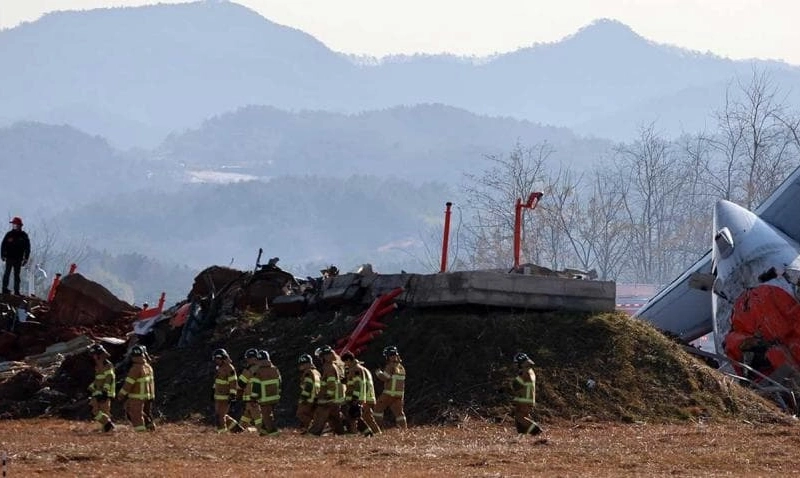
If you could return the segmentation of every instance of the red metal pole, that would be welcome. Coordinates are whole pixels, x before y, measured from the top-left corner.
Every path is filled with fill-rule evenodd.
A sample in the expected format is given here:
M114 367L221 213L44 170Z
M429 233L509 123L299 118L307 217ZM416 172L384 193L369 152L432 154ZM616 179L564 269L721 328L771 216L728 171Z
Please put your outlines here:
M163 311L163 307L165 302L165 292L162 292L162 293L160 296L158 304L158 309L159 311Z
M523 204L521 198L517 198L515 206L514 246L514 269L518 269L519 265L521 245L522 211L523 208L535 209L544 193L539 192L534 192L529 195L527 202Z
M450 224L451 209L452 203L447 201L446 205L445 218L442 251L440 272L442 273L446 272L448 251L449 234Z
M521 226L521 219L522 203L520 198L517 198L515 206L515 214L514 235L513 242L514 264L514 269L518 269L519 265L520 258Z
M68 275L74 274L77 268L77 264L73 263L72 263L69 270Z
M54 278L50 289L48 293L47 301L51 303L54 299L58 286L60 283L61 279L61 275L60 273L56 273Z

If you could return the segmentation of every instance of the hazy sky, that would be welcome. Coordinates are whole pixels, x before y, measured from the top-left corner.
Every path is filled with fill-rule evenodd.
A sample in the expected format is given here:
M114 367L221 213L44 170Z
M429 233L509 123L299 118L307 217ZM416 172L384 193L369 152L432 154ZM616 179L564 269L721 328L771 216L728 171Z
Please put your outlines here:
M380 56L393 53L438 52L481 55L509 51L538 42L556 41L597 18L615 18L629 25L640 34L652 40L735 58L762 58L781 59L800 66L800 0L401 0L236 0L273 21L297 28L311 34L333 49L342 52ZM48 11L159 3L146 0L0 0L0 28L13 27L21 22L34 20Z

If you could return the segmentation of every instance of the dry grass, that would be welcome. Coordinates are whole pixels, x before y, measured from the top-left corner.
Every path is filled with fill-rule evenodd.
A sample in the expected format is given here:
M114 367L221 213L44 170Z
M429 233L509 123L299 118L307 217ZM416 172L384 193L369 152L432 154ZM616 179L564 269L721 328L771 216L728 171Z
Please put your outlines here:
M90 423L48 419L35 419L0 422L0 450L9 453L8 477L53 476L189 476L241 477L246 476L405 476L765 476L773 474L788 476L800 469L800 426L757 424L742 422L672 425L601 423L564 423L547 426L545 444L533 437L515 435L512 427L472 420L461 426L422 426L403 432L393 429L376 438L300 436L295 430L286 430L277 438L263 438L252 434L218 435L209 427L187 422L162 425L156 433L135 433L123 425L112 435L99 434Z

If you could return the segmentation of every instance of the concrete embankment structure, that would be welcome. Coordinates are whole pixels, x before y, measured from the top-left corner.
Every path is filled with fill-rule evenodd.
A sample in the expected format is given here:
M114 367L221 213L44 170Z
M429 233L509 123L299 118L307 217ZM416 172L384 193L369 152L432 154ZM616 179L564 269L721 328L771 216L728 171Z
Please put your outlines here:
M402 286L405 290L395 301L410 307L421 308L466 305L479 305L529 310L552 310L606 312L615 310L616 283L611 281L584 280L526 274L506 273L490 271L461 271L457 272L424 275L420 274L346 274L327 280L322 291L322 299L327 302L346 301L351 300L365 287L368 291L364 296L365 301L370 301L375 297Z

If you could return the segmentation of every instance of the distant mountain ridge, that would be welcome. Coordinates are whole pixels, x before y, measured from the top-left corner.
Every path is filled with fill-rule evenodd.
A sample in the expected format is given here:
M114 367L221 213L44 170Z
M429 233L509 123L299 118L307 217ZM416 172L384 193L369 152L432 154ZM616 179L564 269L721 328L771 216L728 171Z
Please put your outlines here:
M340 177L359 175L394 176L408 180L429 181L434 178L452 184L460 183L465 173L475 174L486 168L486 155L504 155L517 143L527 147L546 142L554 149L551 161L570 165L577 169L587 169L604 152L610 149L612 143L601 140L588 140L576 135L569 130L511 118L478 116L465 110L439 104L428 104L409 107L397 107L349 115L318 111L288 112L265 106L251 106L208 119L199 128L169 136L154 152L154 157L181 164L188 168L216 168L222 165L235 166L245 173L261 176L315 174Z
M724 92L718 89L737 75L749 76L751 62L738 62L650 42L617 21L601 20L558 42L538 45L476 61L446 55L397 57L367 64L333 51L305 32L275 24L243 6L228 2L198 2L194 3L51 13L34 22L0 32L0 63L12 74L0 76L0 100L6 120L32 119L47 122L65 122L106 137L116 146L153 146L170 132L195 127L207 118L248 105L268 105L287 110L325 110L348 113L423 103L442 103L482 114L514 117L557 126L580 127L581 134L629 137L630 125L659 118L668 134L694 128L707 120L681 110L649 111L649 107L665 103L660 98L681 96L681 92L707 89L695 110L712 110ZM780 72L782 85L800 84L800 68L775 61L757 63ZM621 126L609 125L604 119L622 117Z

